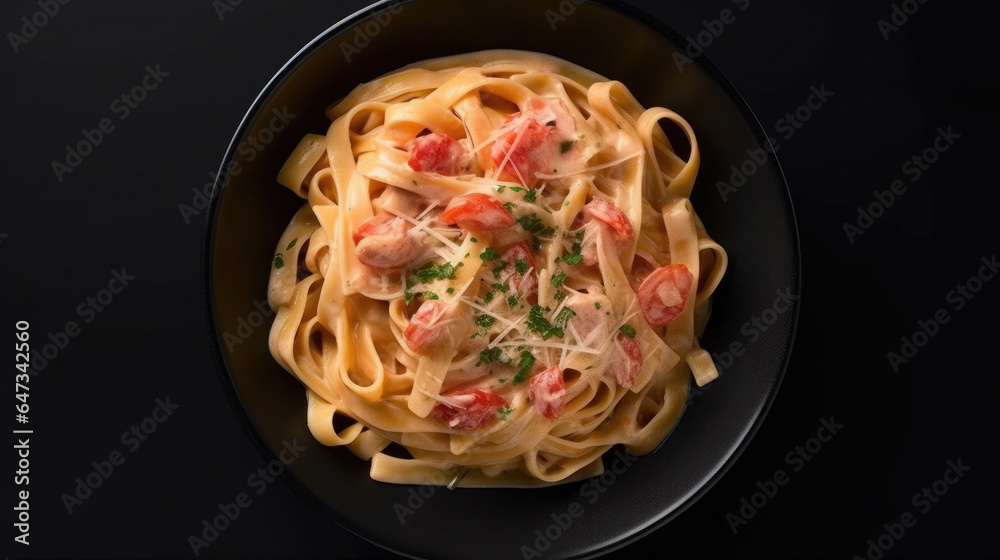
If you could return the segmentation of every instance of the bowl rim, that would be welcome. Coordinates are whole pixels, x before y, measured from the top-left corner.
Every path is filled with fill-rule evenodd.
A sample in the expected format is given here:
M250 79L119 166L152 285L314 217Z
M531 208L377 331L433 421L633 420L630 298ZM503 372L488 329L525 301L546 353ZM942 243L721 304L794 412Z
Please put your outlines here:
M217 219L223 191L230 177L227 171L236 159L240 144L268 101L279 89L291 72L335 36L388 9L424 0L377 0L345 17L323 30L301 48L276 71L253 100L237 127L218 168L209 200L203 234L200 273L204 326L209 336L209 344L218 379L238 421L254 446L266 463L277 460L278 456L255 427L238 392L223 351L214 304L213 262ZM777 155L772 152L768 159L780 184L787 223L792 235L790 241L793 262L789 265L794 278L790 284L799 296L792 306L787 345L781 363L760 409L743 436L722 465L702 484L666 514L629 535L609 543L599 543L577 558L586 559L599 557L634 543L657 531L679 516L711 490L737 462L757 433L771 408L788 369L795 344L802 301L802 257L799 227L788 182ZM297 495L321 514L356 536L382 549L401 556L420 560L421 557L379 541L369 535L348 517L338 512L313 492L287 468L279 475ZM764 128L744 97L724 73L703 54L689 58L706 72L724 92L747 124L752 135L762 147L770 144ZM615 11L644 25L682 50L686 39L672 28L639 7L617 0L572 0L577 4L589 3Z

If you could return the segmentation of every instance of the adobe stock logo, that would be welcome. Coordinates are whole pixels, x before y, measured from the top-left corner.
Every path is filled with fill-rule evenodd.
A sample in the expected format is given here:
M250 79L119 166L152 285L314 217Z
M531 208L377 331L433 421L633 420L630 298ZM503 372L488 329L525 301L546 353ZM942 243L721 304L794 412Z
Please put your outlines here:
M69 4L71 0L39 0L36 5L41 9L28 16L22 17L20 21L21 25L19 34L15 32L8 32L7 37L15 54L19 54L21 46L27 44L30 40L35 38L44 27L60 13L61 6Z

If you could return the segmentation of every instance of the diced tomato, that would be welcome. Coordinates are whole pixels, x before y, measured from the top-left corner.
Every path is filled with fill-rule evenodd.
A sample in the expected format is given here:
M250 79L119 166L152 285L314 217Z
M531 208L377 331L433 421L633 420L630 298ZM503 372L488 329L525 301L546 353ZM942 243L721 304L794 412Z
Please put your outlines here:
M586 228L588 235L582 251L584 266L594 266L598 264L597 246L596 235L605 235L605 231L611 234L605 239L605 243L610 242L619 250L624 248L634 239L634 230L631 222L625 214L613 204L603 199L595 198L585 205L572 224L572 229Z
M619 346L615 346L620 359L613 361L613 367L618 384L625 388L630 388L641 371L643 363L643 357L641 347L637 341L622 334L619 334L616 339Z
M620 209L610 202L600 198L595 198L582 208L581 212L585 219L595 219L607 226L609 226L614 235L616 243L620 245L626 244L634 239L634 230L631 221Z
M414 138L407 146L412 154L408 162L409 167L415 171L427 173L436 173L449 176L470 172L471 157L465 147L459 142L449 136L437 132Z
M566 300L566 307L572 310L575 314L569 322L573 329L583 339L577 342L595 347L603 345L610 336L613 319L609 313L613 310L610 298L601 294L580 293L569 296Z
M500 409L508 405L507 401L500 395L488 389L466 389L453 391L442 395L443 400L448 401L437 404L432 411L435 417L453 429L465 431L475 430L489 425L498 419Z
M406 221L386 213L381 213L365 222L354 231L352 236L357 248L356 254L359 261L373 269L384 272L401 270L407 267L416 256L419 251L419 243L409 233Z
M499 179L506 181L517 182L527 187L533 187L538 181L536 173L553 171L551 161L561 152L560 145L567 140L575 131L575 123L562 101L556 98L533 99L522 112L510 115L503 126L506 130L494 143L491 148L491 158L497 169L502 167Z
M644 280L637 291L637 295L643 315L648 324L652 326L665 326L681 314L687 301L693 281L693 275L684 264L674 264L657 269Z
M393 233L393 224L398 218L390 214L384 212L367 220L353 232L353 240L356 246L363 239L370 236L389 235Z
M404 332L404 336L410 348L416 352L422 352L438 344L447 333L443 312L445 308L445 302L438 300L428 300L423 302L417 311L412 317L409 324Z
M439 218L445 224L453 225L457 224L463 230L470 231L485 232L506 229L512 227L516 222L512 214L503 205L499 200L486 194L474 193L453 198Z
M510 247L502 256L507 265L505 271L514 273L509 278L511 285L515 290L529 301L533 303L537 301L538 282L535 269L535 260L532 252L526 243L521 242ZM520 259L531 272L527 272L523 275L517 272L517 263Z
M533 401L535 409L546 418L555 419L562 414L565 404L566 391L562 372L557 366L553 366L534 376L530 379L529 398Z

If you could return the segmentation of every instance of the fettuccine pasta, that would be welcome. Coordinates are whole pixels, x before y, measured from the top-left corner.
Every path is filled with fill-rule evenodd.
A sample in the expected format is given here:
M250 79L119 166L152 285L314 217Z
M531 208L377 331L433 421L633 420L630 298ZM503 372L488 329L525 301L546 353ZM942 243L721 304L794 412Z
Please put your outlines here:
M727 268L727 252L708 236L689 199L701 161L695 133L679 115L665 108L644 109L622 84L550 56L516 51L489 51L421 62L362 85L326 111L332 124L325 135L306 135L282 169L277 181L307 201L280 238L269 281L269 302L277 314L268 341L275 360L307 387L309 429L319 442L344 447L371 463L371 477L383 482L472 486L528 486L561 483L602 473L601 455L618 443L637 456L654 450L677 422L685 404L691 375L701 385L719 375L709 353L699 347L712 296ZM691 153L680 158L659 125L666 120L687 136Z

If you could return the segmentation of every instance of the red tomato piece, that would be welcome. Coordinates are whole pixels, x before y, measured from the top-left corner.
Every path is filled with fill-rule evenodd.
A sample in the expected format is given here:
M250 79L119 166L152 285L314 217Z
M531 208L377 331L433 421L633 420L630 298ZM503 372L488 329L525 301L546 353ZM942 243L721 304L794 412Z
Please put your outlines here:
M499 178L504 181L516 182L530 188L537 183L536 173L550 170L546 158L542 157L541 147L548 143L553 133L553 128L529 119L520 121L495 141L491 149L491 158L497 169L507 161L501 172ZM507 121L512 123L519 118L521 114L517 114Z
M536 410L546 418L555 419L562 414L565 404L566 391L562 372L557 366L553 366L534 376L530 379L529 397L533 402Z
M458 225L462 230L484 232L506 229L512 227L516 222L513 216L503 205L499 200L486 194L474 193L453 198L439 218L444 223L450 225Z
M362 239L370 236L387 235L393 233L393 223L397 218L390 214L384 212L367 220L352 233L353 240L356 246Z
M491 148L491 158L495 166L501 169L499 178L505 181L516 182L527 187L533 187L538 181L536 173L553 171L552 161L563 151L559 145L575 133L575 122L563 103L557 98L533 99L522 112L510 115L503 126L507 129L494 143Z
M497 420L500 409L508 405L507 401L500 395L488 389L466 389L453 391L442 396L449 404L443 402L436 405L433 410L435 417L453 429L465 431L475 430L489 425Z
M414 138L407 146L411 153L408 163L409 167L415 171L427 173L437 173L442 175L453 176L469 172L471 160L469 153L462 144L449 136L437 132Z
M681 314L688 299L693 280L693 275L684 264L674 264L657 269L644 280L637 291L637 295L643 315L648 324L652 326L665 326Z
M427 300L422 303L416 313L412 316L409 324L404 332L404 336L410 348L416 352L422 352L438 344L443 338L446 333L446 327L444 315L445 303L439 300Z
M585 219L594 219L609 227L613 233L616 243L620 245L628 244L634 237L634 230L631 222L627 216L617 207L609 201L599 198L595 198L582 208L581 212Z
M409 235L408 226L405 220L383 212L365 222L354 231L352 236L357 248L356 254L359 261L373 269L384 272L402 270L410 264L419 250L419 244L416 239Z
M619 360L615 360L615 375L619 385L625 388L630 388L641 371L643 363L643 357L641 347L637 341L622 334L617 335L617 342L619 346Z
M510 247L502 256L503 260L507 263L506 272L513 272L509 279L512 286L516 291L531 302L537 302L538 282L535 269L535 260L532 252L526 243L522 242ZM517 270L517 263L520 259L530 271L522 275Z

